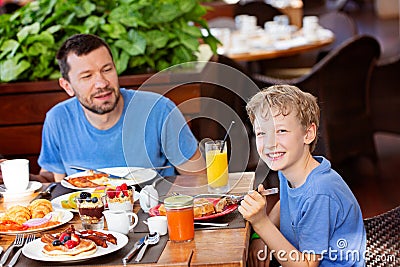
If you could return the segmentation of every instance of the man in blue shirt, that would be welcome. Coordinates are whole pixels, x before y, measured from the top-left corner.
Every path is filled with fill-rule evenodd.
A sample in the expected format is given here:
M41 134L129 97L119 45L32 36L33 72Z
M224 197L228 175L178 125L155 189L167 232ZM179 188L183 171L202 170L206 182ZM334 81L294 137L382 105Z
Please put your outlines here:
M58 51L57 56L62 76L59 80L59 84L72 98L58 104L47 113L43 130L41 152L39 158L39 164L42 168L41 173L50 172L54 174L54 180L58 181L75 172L68 166L77 165L93 168L132 166L142 167L165 166L170 165L176 167L164 170L160 175L170 175L175 174L175 169L181 174L190 174L205 173L205 162L199 151L196 140L186 123L183 116L174 104L169 99L154 93L120 89L117 72L110 49L106 43L99 37L88 34L78 34L69 38Z

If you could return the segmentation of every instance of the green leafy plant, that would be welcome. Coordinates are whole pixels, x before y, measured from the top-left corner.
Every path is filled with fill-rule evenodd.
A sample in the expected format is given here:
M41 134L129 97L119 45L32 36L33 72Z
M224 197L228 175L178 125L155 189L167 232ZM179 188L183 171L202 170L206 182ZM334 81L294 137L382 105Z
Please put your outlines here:
M206 12L206 8L197 0L67 0L40 0L34 1L11 14L0 15L0 82L31 80L55 79L59 77L59 70L55 57L56 52L62 43L70 36L77 33L88 33L95 34L101 37L110 45L119 74L128 74L141 73L161 70L176 64L196 60L196 53L201 42L208 44L215 54L218 40L210 34L206 21L202 17ZM201 32L200 27L205 28L207 33Z

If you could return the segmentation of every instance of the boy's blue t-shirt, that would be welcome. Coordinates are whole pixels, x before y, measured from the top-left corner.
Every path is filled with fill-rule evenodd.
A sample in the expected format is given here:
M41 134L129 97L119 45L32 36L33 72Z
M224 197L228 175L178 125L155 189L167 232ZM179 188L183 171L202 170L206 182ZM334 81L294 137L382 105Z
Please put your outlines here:
M72 174L78 172L68 167L72 165L93 168L120 167L126 166L139 167L146 167L172 165L180 165L193 156L197 148L197 141L190 130L182 114L172 101L158 94L149 92L121 89L121 95L124 100L124 106L122 116L114 126L106 130L100 130L92 126L86 118L82 107L76 97L70 99L57 104L47 113L43 128L41 153L38 161L40 166L50 172ZM176 174L174 168L161 170L160 174L164 176Z
M280 180L280 230L287 240L300 251L324 255L319 266L364 266L364 255L366 248L366 234L361 211L357 201L350 189L338 173L331 169L331 165L329 161L322 157L314 157L321 164L311 172L307 178L306 182L298 188L291 188L288 181L281 172L278 172Z

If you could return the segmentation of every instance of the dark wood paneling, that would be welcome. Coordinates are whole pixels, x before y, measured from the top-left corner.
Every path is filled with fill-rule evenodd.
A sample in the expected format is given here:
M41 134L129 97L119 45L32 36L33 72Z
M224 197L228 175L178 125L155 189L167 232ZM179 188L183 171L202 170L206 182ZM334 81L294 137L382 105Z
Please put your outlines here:
M70 97L59 86L57 81L43 81L39 82L27 82L0 84L0 153L6 158L26 158L30 160L30 171L37 174L40 168L37 163L37 159L40 152L42 127L45 117L47 111L56 104ZM184 76L176 75L173 77L169 75L158 75L149 82L150 74L136 75L124 76L120 78L120 86L126 88L157 92L171 99L181 110L187 120L190 121L194 116L200 112L200 100L196 101L191 101L189 105L184 103L192 99L199 99L201 92L201 84L197 83L186 83L190 74ZM199 131L192 129L195 134ZM146 86L141 86L144 82Z
M37 123L42 124L44 120L46 112L53 106L58 103L68 98L68 96L65 92L60 90L60 92L51 92L22 94L12 95L0 95L0 114L5 114L0 117L0 125L33 124Z

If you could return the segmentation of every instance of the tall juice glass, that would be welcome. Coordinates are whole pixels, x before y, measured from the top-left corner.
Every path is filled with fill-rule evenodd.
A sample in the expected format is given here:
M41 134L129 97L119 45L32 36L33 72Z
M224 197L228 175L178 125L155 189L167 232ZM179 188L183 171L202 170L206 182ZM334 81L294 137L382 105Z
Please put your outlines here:
M227 145L225 144L221 153L222 141L218 140L216 141L210 141L205 143L206 159L207 168L208 190L211 193L225 193L229 191L228 167L227 152Z

